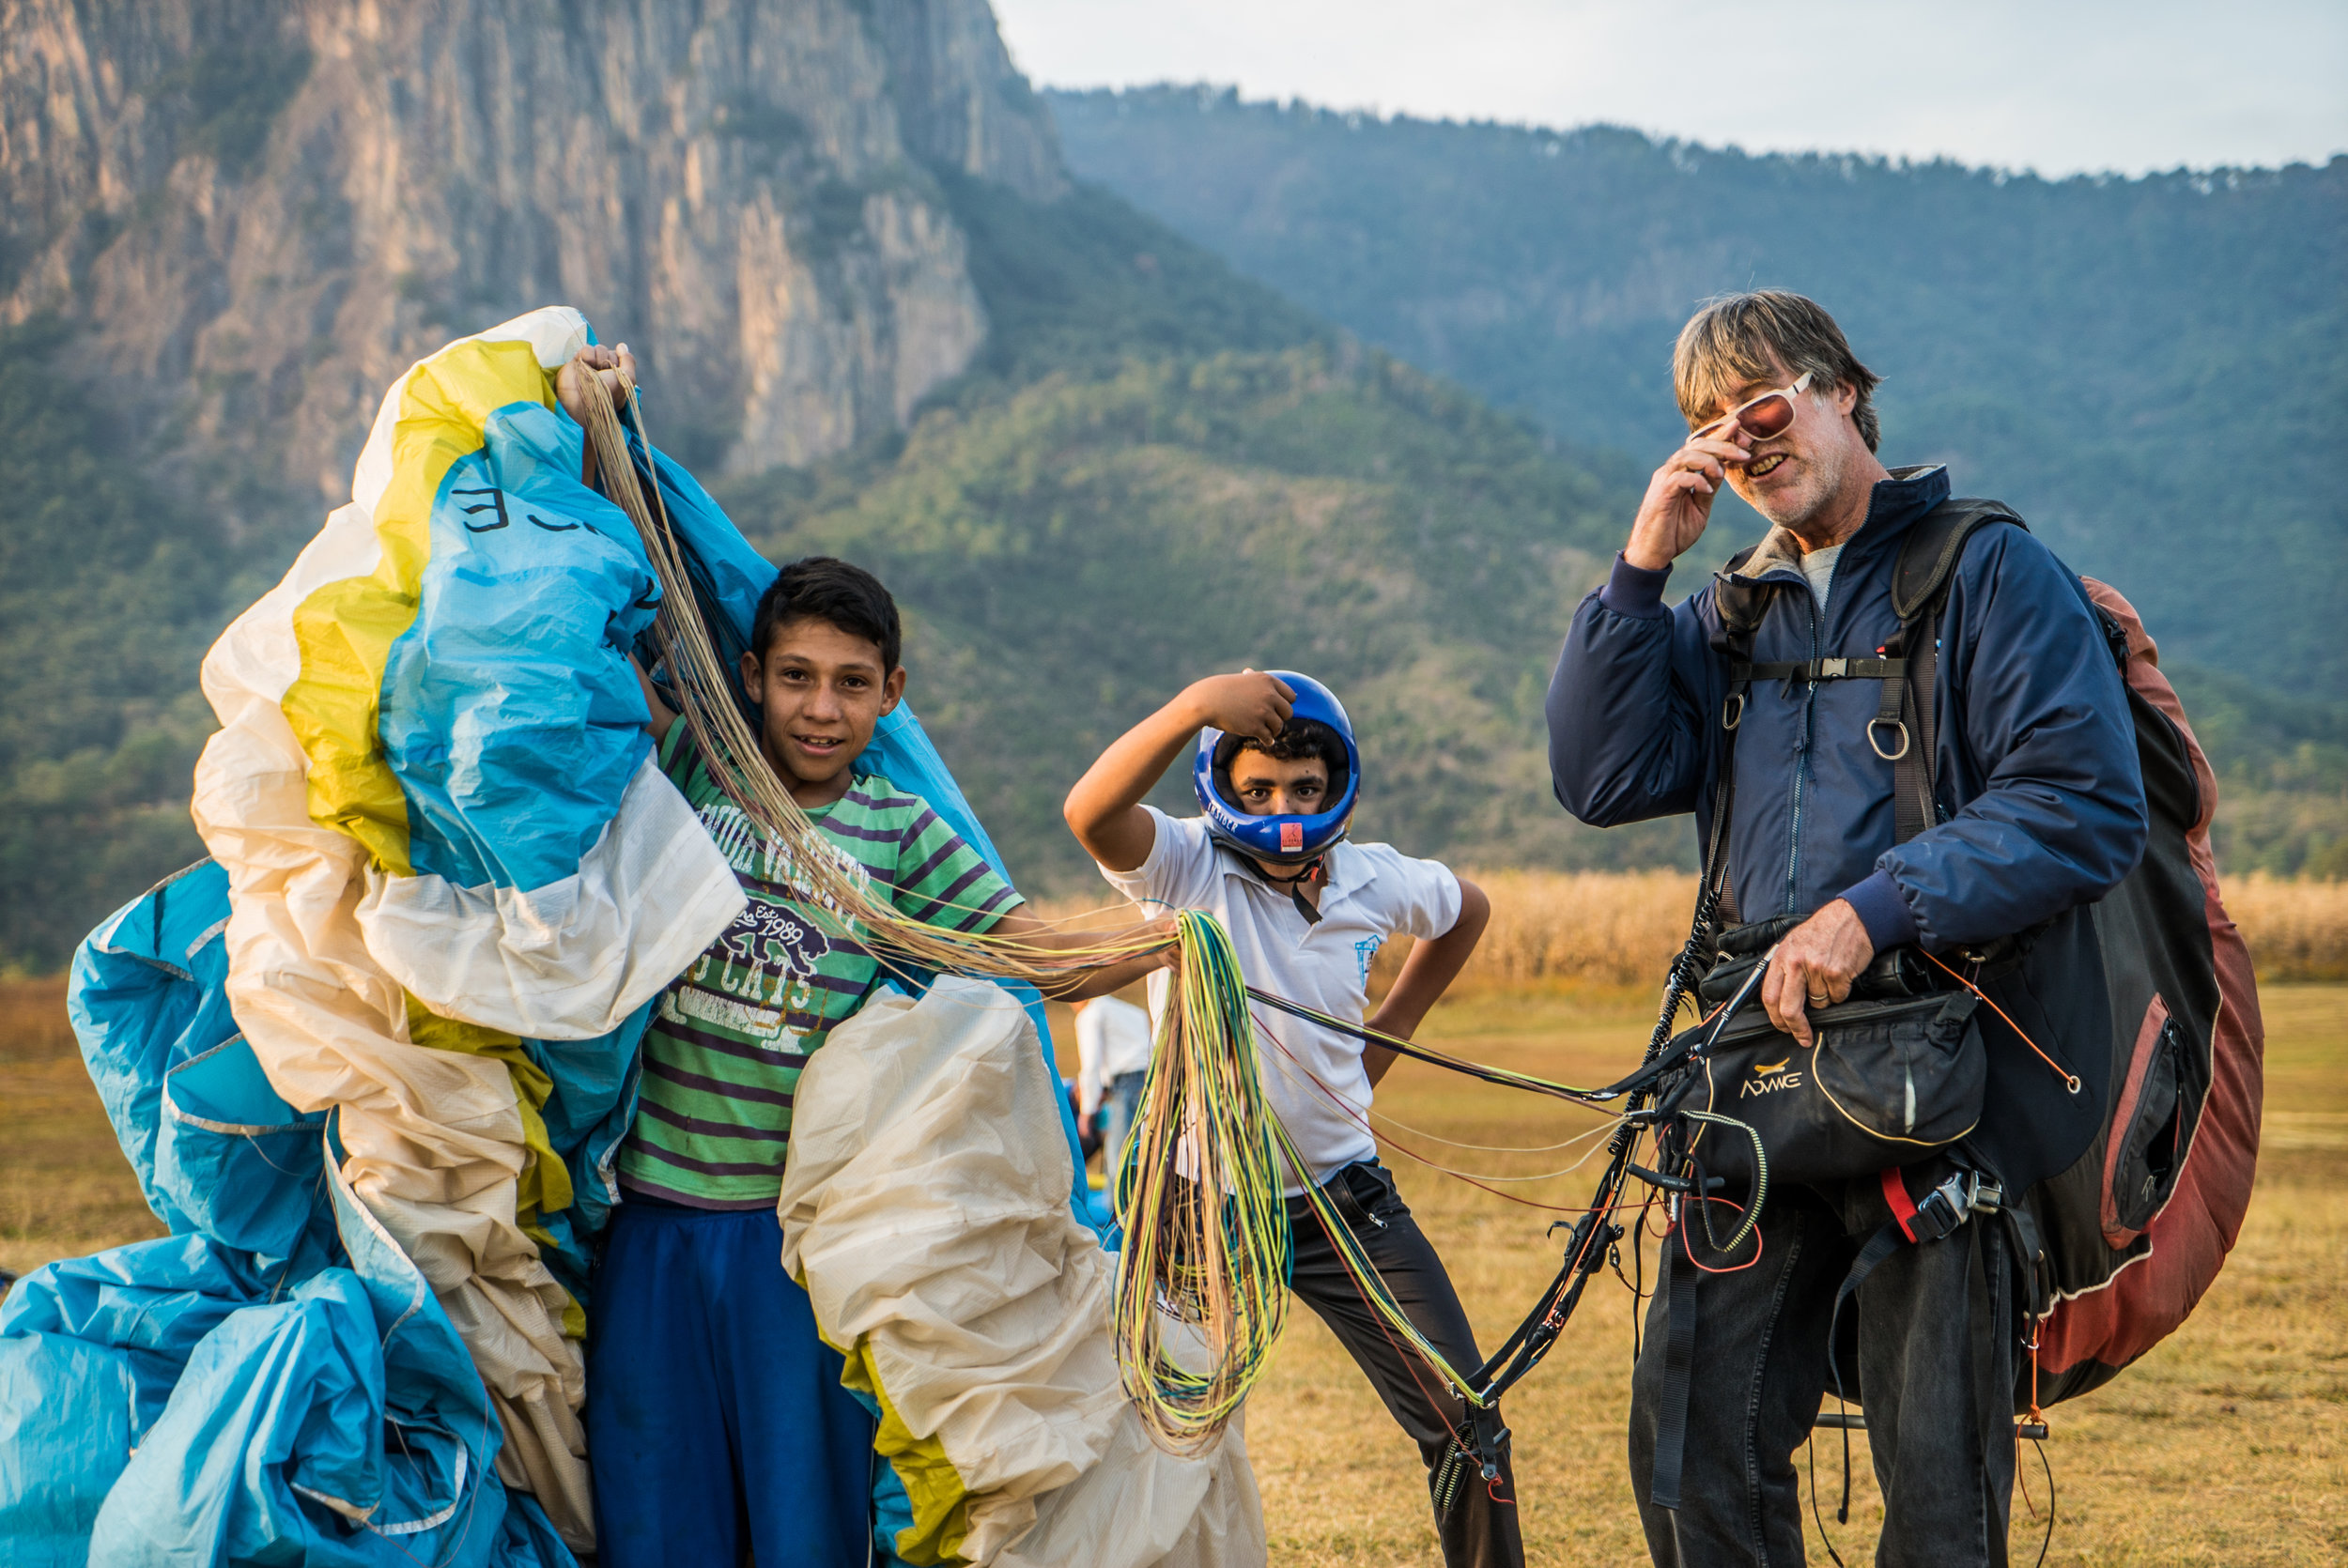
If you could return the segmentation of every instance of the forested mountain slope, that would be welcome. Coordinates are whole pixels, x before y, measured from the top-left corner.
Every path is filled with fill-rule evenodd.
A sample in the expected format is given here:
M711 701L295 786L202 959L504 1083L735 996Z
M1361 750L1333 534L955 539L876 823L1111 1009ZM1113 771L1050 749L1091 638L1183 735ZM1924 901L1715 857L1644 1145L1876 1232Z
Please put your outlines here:
M717 485L771 556L838 547L885 572L907 607L915 699L1025 882L1096 888L1058 818L1058 798L1098 746L1192 675L1244 663L1303 665L1333 679L1373 731L1363 828L1475 860L1622 864L1686 854L1679 826L1607 836L1573 827L1545 796L1537 699L1559 612L1599 574L1626 499L1472 397L1359 346L1113 196L1064 177L1045 115L1010 67L978 0L765 0L705 13L507 0L435 0L368 32L332 0L205 8L166 2L126 10L8 12L0 76L0 968L53 968L105 911L202 852L184 813L192 765L211 721L196 689L197 659L221 626L269 585L341 497L379 389L412 357L533 305L564 300L641 353L654 435Z
M703 15L519 0L439 0L441 11L499 46L418 54L391 87L350 64L332 0L295 6L11 11L0 109L11 198L0 238L0 968L54 968L102 913L201 851L184 815L191 764L211 723L194 685L203 647L277 575L342 494L375 396L408 358L534 304L567 301L643 352L654 436L696 466L771 557L837 549L881 570L907 609L913 699L1026 884L1100 890L1058 819L1060 795L1099 746L1195 674L1244 665L1304 667L1333 681L1363 725L1368 764L1360 831L1470 864L1630 865L1691 857L1684 822L1602 834L1572 824L1547 795L1538 699L1568 608L1599 576L1635 500L1640 464L1596 443L1646 438L1592 415L1553 435L1407 362L1328 324L1338 300L1287 298L1110 192L1064 177L1047 119L1007 63L978 0L763 0ZM2242 776L2286 806L2257 819L2279 866L2338 838L2292 781L2330 778L2348 731L2330 710L2220 679ZM1628 371L1600 407L1637 401Z
M912 614L909 695L1025 877L1104 892L1058 820L1061 795L1098 749L1192 677L1244 666L1309 669L1336 685L1365 737L1362 833L1485 864L1642 864L1690 857L1684 822L1601 834L1570 822L1549 796L1540 699L1566 611L1601 573L1629 495L1553 457L1525 426L1404 364L1337 340L1173 236L1098 194L1058 208L965 186L965 223L997 330L989 369L919 418L903 446L875 457L732 484L720 498L774 559L820 548L879 569ZM1158 797L1172 808L1189 797L1186 763Z
M1887 460L1951 462L1960 492L2007 500L2079 570L2109 579L2139 605L2170 655L2309 699L2348 692L2348 647L2336 623L2348 596L2348 493L2338 484L2348 383L2348 157L2323 167L2051 181L1945 163L1912 165L1830 154L1754 157L1601 127L1564 131L1372 117L1242 101L1225 89L1170 88L1049 95L1069 164L1336 323L1574 441L1634 453L1642 475L1682 434L1667 377L1673 335L1697 301L1716 292L1768 284L1811 293L1836 313L1862 358L1880 374Z

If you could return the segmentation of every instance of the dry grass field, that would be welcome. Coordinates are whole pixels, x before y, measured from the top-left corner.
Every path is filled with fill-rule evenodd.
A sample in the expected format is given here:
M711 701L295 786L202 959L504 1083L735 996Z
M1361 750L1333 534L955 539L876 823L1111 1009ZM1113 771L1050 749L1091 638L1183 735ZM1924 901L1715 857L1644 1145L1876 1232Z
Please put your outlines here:
M2282 983L2266 988L2268 1130L2256 1194L2237 1249L2214 1290L2184 1329L2112 1385L2051 1411L2059 1519L2047 1562L2078 1565L2294 1564L2348 1560L2348 988ZM1249 1411L1247 1431L1279 1562L1348 1568L1438 1562L1414 1451L1394 1431L1342 1350L1309 1314L1299 1314ZM1551 1170L1579 1153L1503 1155L1438 1143L1527 1146L1553 1143L1592 1123L1584 1115L1403 1062L1381 1089L1378 1107L1391 1118L1388 1162L1453 1269L1485 1345L1507 1332L1559 1261L1541 1233L1551 1215L1489 1195L1414 1162L1399 1146L1462 1169L1521 1175ZM1621 1439L1630 1353L1630 1297L1608 1274L1592 1285L1568 1335L1509 1400L1528 1559L1548 1565L1644 1563ZM1446 1005L1429 1021L1429 1037L1476 1058L1576 1082L1599 1082L1634 1063L1650 1019L1624 994L1484 992ZM1855 1446L1852 1521L1834 1525L1841 1452L1830 1433L1815 1454L1824 1519L1846 1563L1868 1562L1881 1514L1862 1446ZM1586 1202L1588 1170L1510 1189L1539 1203ZM2022 1565L2034 1560L2045 1526L2017 1496L2012 1549ZM2037 1509L2046 1507L2045 1483L2032 1459L2026 1473ZM1828 1560L1812 1526L1812 1560Z
M1461 981L1470 987L1540 988L1568 983L1588 986L1643 988L1655 984L1685 939L1696 886L1693 875L1667 870L1568 873L1503 869L1472 871L1492 902L1492 920ZM2348 882L2288 880L2255 873L2225 883L2226 903L2252 949L2262 976L2270 980L2348 980ZM1108 926L1131 918L1128 909L1101 907L1111 896L1105 888L1089 898L1056 900L1041 906L1047 917ZM1373 990L1396 972L1408 947L1407 940L1388 945L1373 976Z
M2048 1562L2081 1565L2309 1563L2348 1555L2348 987L2270 983L2267 1134L2257 1195L2231 1266L2191 1323L2115 1384L2052 1412L2060 1519ZM1416 1458L1317 1320L1299 1313L1248 1414L1247 1437L1264 1495L1275 1562L1348 1568L1437 1562ZM1525 1176L1555 1169L1582 1152L1510 1154L1457 1145L1523 1148L1554 1143L1594 1124L1588 1115L1403 1062L1380 1096L1402 1187L1450 1261L1486 1343L1505 1333L1557 1265L1543 1210L1505 1201L1423 1168L1399 1150L1481 1173ZM64 1026L60 981L0 983L0 1268L13 1270L155 1233ZM1532 1561L1551 1565L1643 1562L1622 1452L1631 1301L1610 1276L1600 1276L1566 1340L1510 1399L1522 1519ZM1635 1058L1648 1023L1636 994L1623 988L1507 989L1486 984L1437 1010L1428 1036L1478 1058L1583 1083L1612 1076ZM1822 1504L1845 1562L1867 1561L1879 1514L1862 1447L1856 1452L1852 1522L1832 1526L1840 1453L1828 1442L1817 1455ZM1588 1171L1510 1188L1534 1203L1573 1204L1586 1192ZM2020 1563L2035 1558L2041 1527L2018 1498L2014 1542ZM2036 1507L2047 1501L2034 1464L2028 1475Z

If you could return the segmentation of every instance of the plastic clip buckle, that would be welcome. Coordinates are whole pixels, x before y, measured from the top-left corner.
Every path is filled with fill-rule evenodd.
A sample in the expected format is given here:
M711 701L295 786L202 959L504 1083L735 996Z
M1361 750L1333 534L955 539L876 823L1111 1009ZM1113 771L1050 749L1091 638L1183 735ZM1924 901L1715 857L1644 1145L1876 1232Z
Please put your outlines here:
M2002 1188L1976 1172L1953 1173L1916 1204L1916 1217L1910 1226L1917 1241L1938 1240L1954 1233L1971 1214L1996 1214L2002 1206Z

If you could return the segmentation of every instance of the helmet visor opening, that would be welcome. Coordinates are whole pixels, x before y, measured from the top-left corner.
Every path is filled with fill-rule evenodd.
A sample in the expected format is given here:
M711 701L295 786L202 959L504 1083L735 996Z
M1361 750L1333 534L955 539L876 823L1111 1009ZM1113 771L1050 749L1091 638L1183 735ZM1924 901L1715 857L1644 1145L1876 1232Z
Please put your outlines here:
M1269 750L1260 745L1226 732L1216 744L1213 754L1213 779L1215 793L1234 812L1247 816L1246 807L1240 802L1232 778L1232 768L1242 750L1254 749L1282 761L1319 760L1326 774L1325 797L1331 807L1345 797L1350 778L1343 741L1329 730L1324 744L1294 746L1285 733L1279 751ZM1326 730L1324 726L1313 725L1315 730Z

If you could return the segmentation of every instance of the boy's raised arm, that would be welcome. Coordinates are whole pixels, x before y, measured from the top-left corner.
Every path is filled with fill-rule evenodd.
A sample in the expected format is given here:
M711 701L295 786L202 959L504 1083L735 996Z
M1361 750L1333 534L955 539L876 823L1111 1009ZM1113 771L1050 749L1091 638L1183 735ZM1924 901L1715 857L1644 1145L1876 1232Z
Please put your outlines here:
M1069 792L1063 816L1080 843L1095 861L1111 871L1131 871L1147 861L1154 843L1154 826L1140 802L1201 730L1212 726L1237 734L1274 741L1290 717L1295 694L1288 685L1268 674L1251 670L1197 681L1110 746Z

